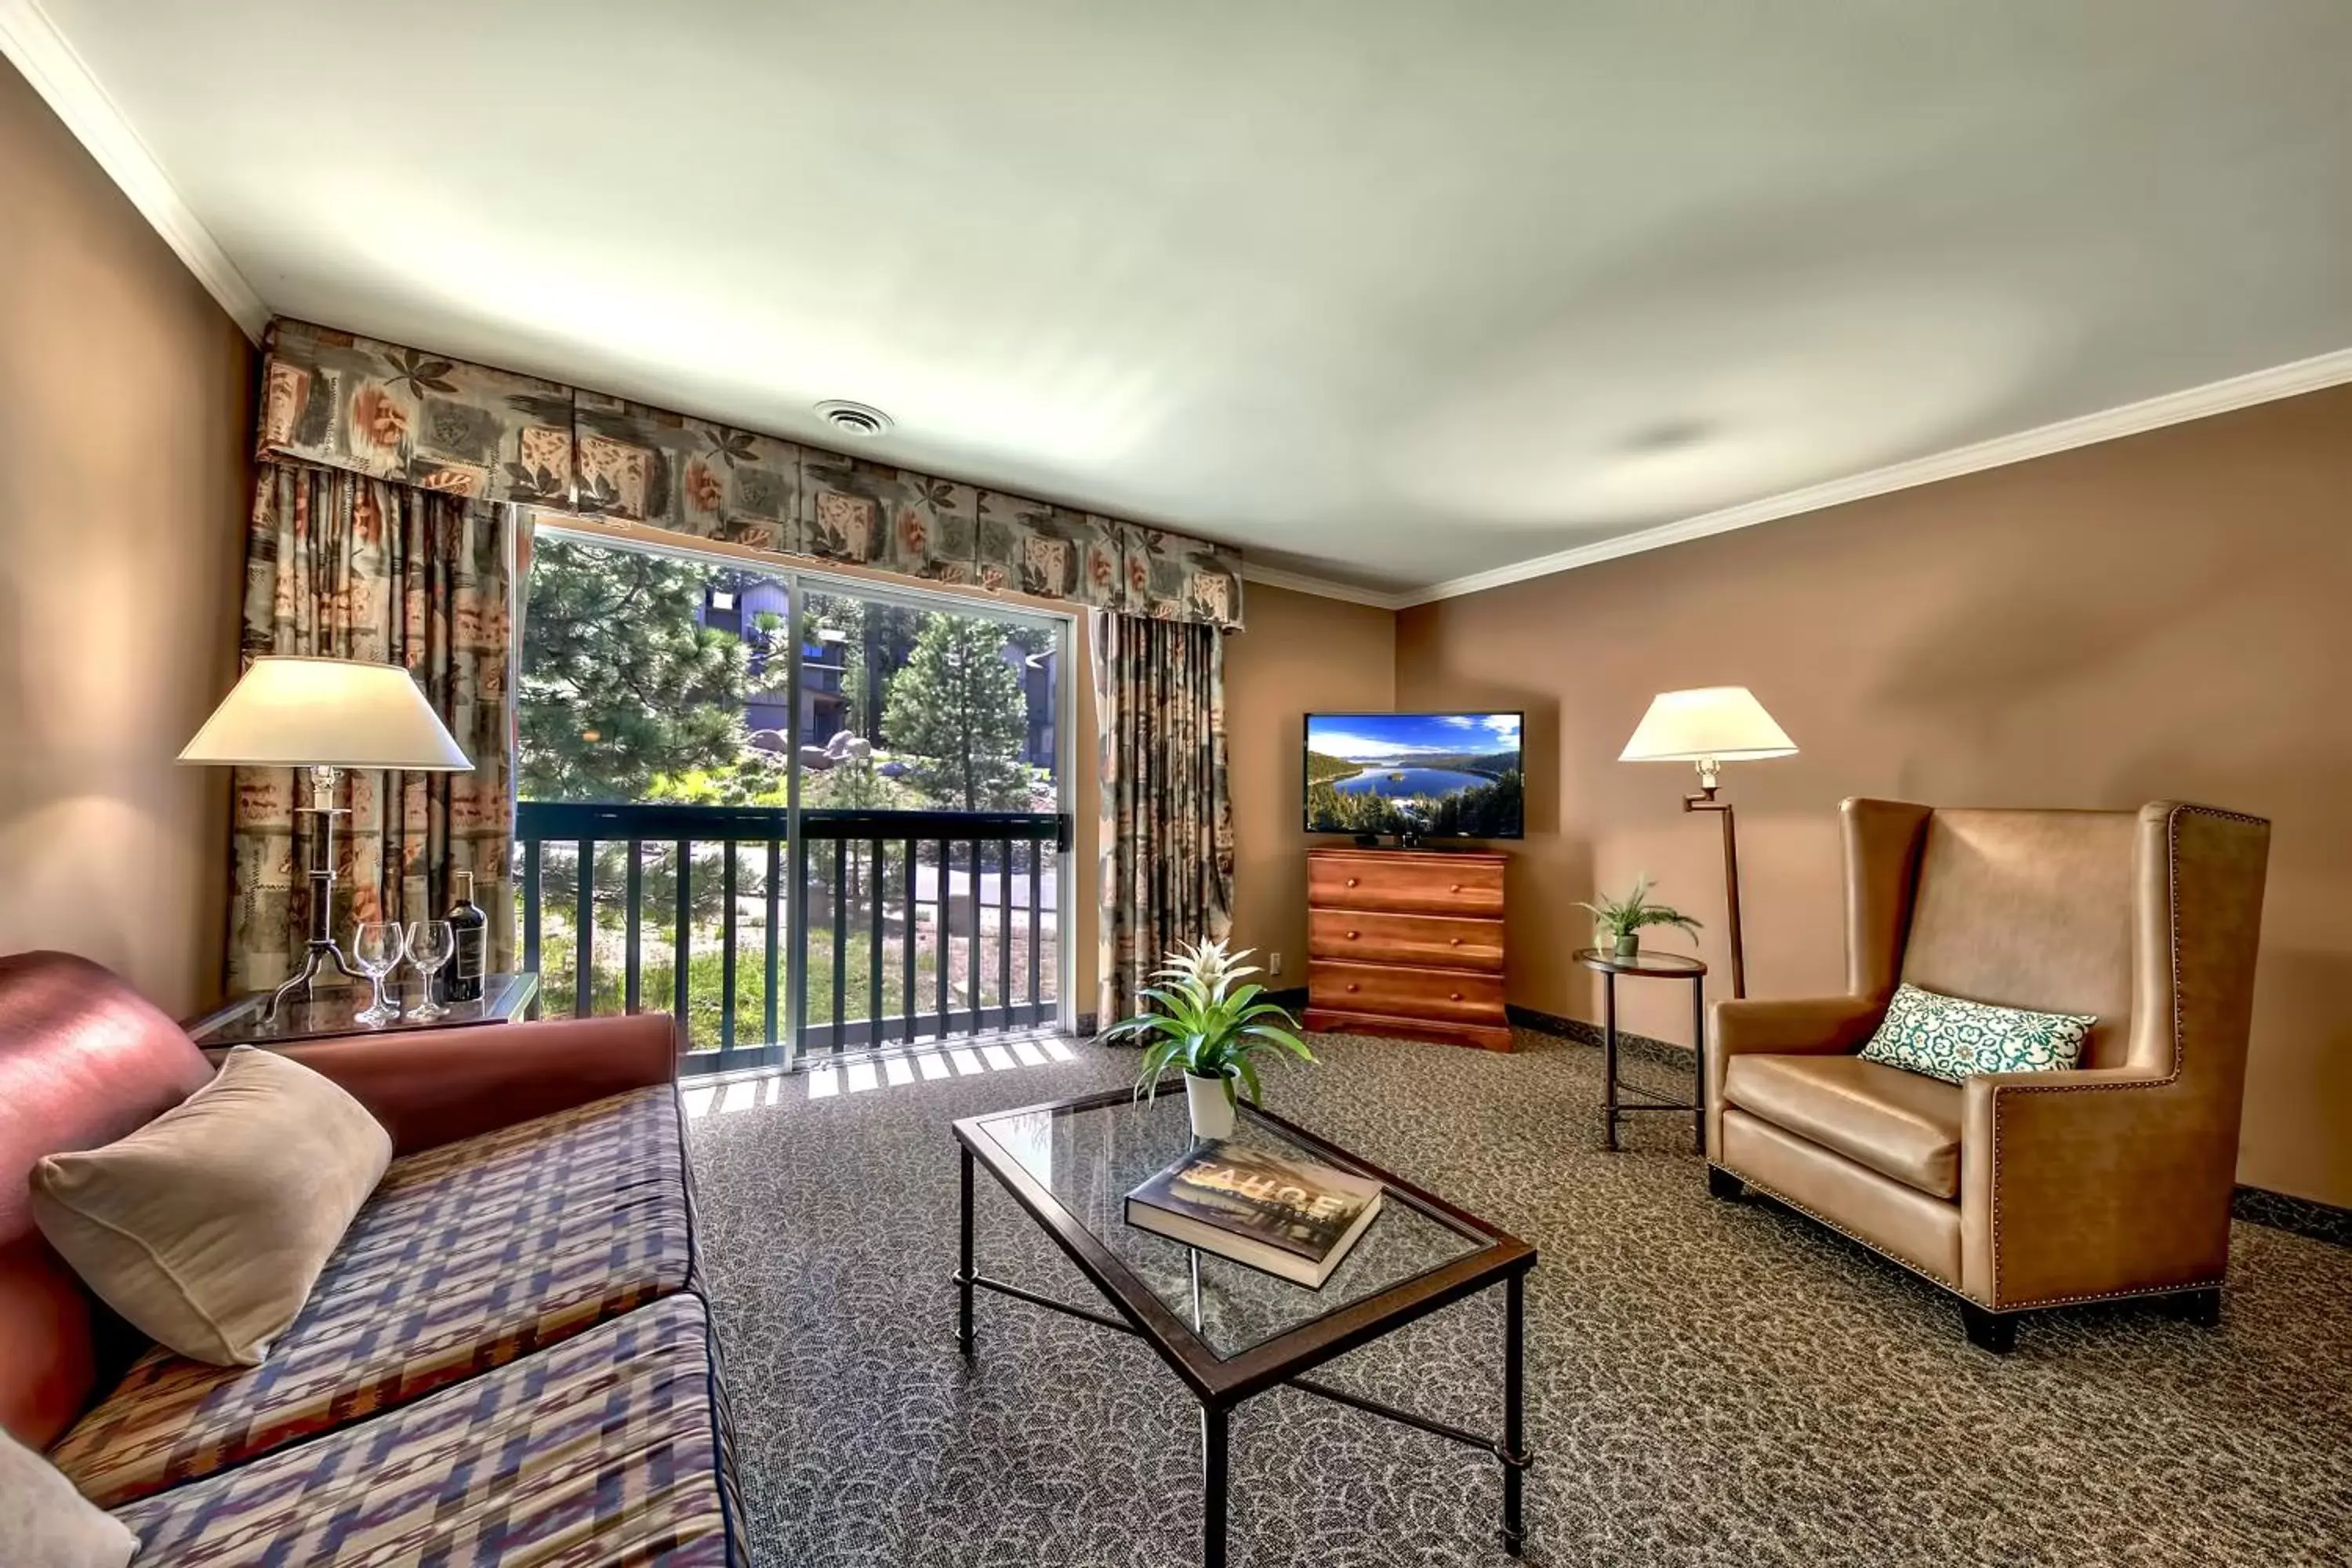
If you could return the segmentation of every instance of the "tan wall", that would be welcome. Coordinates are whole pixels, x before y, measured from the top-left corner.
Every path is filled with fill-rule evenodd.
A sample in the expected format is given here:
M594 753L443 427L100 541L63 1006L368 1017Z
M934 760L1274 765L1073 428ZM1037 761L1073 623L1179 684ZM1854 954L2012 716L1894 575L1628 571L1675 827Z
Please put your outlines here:
M1246 597L1246 629L1226 641L1226 717L1236 857L1234 944L1257 950L1261 964L1278 952L1285 972L1267 982L1281 989L1306 984L1305 849L1311 840L1302 832L1303 716L1310 710L1385 710L1396 705L1395 616L1390 612L1253 583Z
M1975 805L2119 807L2178 797L2261 814L2275 822L2240 1176L2245 1182L2342 1205L2352 1195L2352 389L2339 388L1402 613L1398 638L1400 706L1524 706L1528 711L1531 830L1514 868L1511 995L1521 1005L1594 1018L1595 990L1564 955L1590 934L1572 901L1652 872L1664 896L1706 921L1706 957L1722 960L1720 857L1714 822L1680 814L1687 768L1613 761L1654 691L1709 684L1749 685L1802 749L1797 758L1726 766L1726 794L1738 805L1750 994L1789 995L1838 989L1842 973L1836 802L1853 794ZM1681 986L1625 985L1629 1026L1677 1040L1689 1035Z
M78 952L112 966L168 1010L187 1013L215 999L220 984L226 895L226 771L175 767L173 758L226 689L234 668L254 353L246 339L16 71L0 68L0 953L46 946Z

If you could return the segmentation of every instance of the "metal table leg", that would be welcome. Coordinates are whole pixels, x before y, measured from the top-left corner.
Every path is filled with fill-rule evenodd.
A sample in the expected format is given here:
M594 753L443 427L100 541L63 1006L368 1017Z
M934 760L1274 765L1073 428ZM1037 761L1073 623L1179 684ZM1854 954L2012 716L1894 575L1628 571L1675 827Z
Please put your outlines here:
M1619 1107L1618 1084L1618 1038L1615 987L1616 976L1613 972L1602 971L1604 1000L1604 1077L1605 1148L1612 1152L1619 1150L1618 1132Z
M1695 1150L1703 1157L1706 1152L1706 1115L1705 1103L1706 1079L1706 1012L1703 975L1693 976L1694 1020L1693 1050L1695 1071L1693 1105L1695 1120Z
M1507 1554L1519 1556L1525 1541L1522 1510L1522 1474L1525 1459L1523 1431L1524 1292L1525 1276L1514 1273L1506 1282L1505 1325L1504 1444L1502 1542Z
M1228 1410L1205 1405L1202 1410L1202 1466L1204 1495L1202 1558L1203 1568L1227 1568L1227 1543Z
M969 1148L961 1148L961 1157L960 1266L957 1279L960 1294L958 1340L961 1352L968 1357L973 1351L974 1211L974 1158Z

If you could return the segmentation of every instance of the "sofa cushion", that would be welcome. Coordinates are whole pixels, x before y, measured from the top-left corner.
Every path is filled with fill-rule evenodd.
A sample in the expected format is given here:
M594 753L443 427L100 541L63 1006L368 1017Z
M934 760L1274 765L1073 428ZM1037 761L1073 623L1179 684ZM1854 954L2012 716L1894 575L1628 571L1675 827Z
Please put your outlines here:
M1957 1085L1848 1055L1811 1056L1735 1055L1726 1068L1724 1099L1758 1117L1923 1193L1953 1201L1958 1197L1964 1096Z
M7 1568L124 1568L131 1560L138 1543L126 1527L88 1501L45 1459L0 1429L0 1545L5 1545Z
M235 1465L302 1437L409 1402L686 1287L693 1271L692 1240L680 1114L675 1089L661 1084L395 1160L321 1274L307 1307L260 1368L219 1369L153 1351L140 1360L119 1388L64 1436L50 1457L89 1495L109 1507Z
M730 1565L747 1563L732 1474L731 1442L706 1307L688 1293L646 1306L558 1345L376 1418L116 1510L141 1540L140 1568L173 1565L475 1563Z
M241 1047L228 1053L213 1079L158 1119L100 1150L58 1152L40 1160L30 1176L35 1215L45 1237L101 1299L150 1338L184 1356L216 1364L257 1365L302 1309L320 1273L381 1178L393 1154L389 1135L354 1099L321 1074L271 1053Z

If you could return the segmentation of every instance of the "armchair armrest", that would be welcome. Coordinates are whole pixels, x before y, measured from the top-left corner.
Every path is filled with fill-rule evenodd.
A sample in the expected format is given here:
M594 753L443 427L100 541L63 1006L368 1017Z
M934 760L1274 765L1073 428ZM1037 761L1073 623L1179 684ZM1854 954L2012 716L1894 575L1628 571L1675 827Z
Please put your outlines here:
M1885 1002L1866 996L1843 995L1817 998L1721 1000L1713 1005L1714 1042L1717 1057L1748 1053L1787 1054L1837 1054L1853 1051L1866 1041L1885 1013Z
M1742 1054L1826 1055L1851 1053L1866 1041L1885 1012L1885 1003L1869 995L1785 999L1729 999L1714 1003L1707 1058L1704 1068L1706 1142L1711 1156L1720 1157L1726 1076L1730 1057Z
M329 1037L287 1046L281 1053L338 1082L385 1125L397 1155L461 1139L639 1088L675 1081L681 1033L669 1015L646 1014L624 1016L517 1023Z
M1962 1284L1967 1294L1996 1310L2218 1283L2226 1270L2237 1130L2221 1121L2221 1107L2167 1070L2127 1067L1975 1076L1964 1083L1962 1139Z

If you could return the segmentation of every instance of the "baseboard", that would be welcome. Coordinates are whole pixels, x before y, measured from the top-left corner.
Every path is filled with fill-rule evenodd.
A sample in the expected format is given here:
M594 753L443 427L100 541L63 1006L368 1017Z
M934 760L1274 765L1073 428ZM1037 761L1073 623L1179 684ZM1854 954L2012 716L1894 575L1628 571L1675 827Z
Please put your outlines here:
M1279 1005L1295 1014L1301 1012L1308 1005L1309 990L1305 985L1276 990L1270 990L1263 994L1259 1000Z
M2234 1192L2233 1213L2235 1217L2336 1245L2352 1247L2352 1209L2246 1185L2239 1185Z
M1097 1026L1097 1014L1091 1012L1082 1012L1074 1016L1074 1034L1076 1038L1093 1039L1098 1032Z

